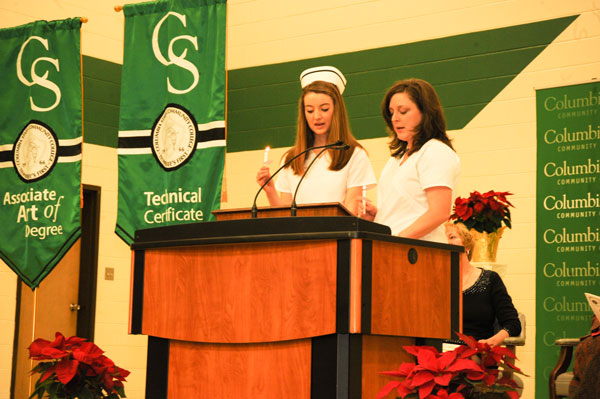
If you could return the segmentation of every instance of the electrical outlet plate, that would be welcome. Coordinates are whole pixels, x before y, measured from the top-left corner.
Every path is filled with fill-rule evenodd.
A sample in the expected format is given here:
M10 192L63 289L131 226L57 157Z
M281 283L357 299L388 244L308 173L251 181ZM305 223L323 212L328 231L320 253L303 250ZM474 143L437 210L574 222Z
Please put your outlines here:
M109 267L105 268L105 280L114 280L114 268L107 268Z

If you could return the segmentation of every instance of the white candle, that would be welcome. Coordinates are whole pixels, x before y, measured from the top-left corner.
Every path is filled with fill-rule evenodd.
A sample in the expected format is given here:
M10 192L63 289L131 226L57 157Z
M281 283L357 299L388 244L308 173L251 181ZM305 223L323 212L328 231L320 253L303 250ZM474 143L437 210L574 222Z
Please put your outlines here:
M265 165L268 161L268 156L270 148L271 147L267 146L264 151L264 157L263 162Z
M362 201L363 215L367 214L366 213L366 201L367 189L366 185L363 185L362 188Z

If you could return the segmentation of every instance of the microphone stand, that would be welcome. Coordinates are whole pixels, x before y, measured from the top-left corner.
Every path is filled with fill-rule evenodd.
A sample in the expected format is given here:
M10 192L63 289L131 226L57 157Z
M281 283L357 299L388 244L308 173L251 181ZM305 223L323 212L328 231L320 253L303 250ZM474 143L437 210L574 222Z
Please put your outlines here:
M291 216L296 216L297 211L296 196L301 183L306 175L307 175L310 168L314 163L321 155L322 153L328 149L329 148L323 148L310 163L305 170L298 183L295 190L291 206Z
M251 218L257 218L257 200L258 196L263 189L273 178L276 175L283 169L289 165L293 161L302 155L310 151L317 149L326 149L334 147L341 147L338 149L346 149L348 146L344 144L340 139L337 142L330 144L319 146L310 147L302 151L283 164L283 165L272 174L259 189L255 196L251 212Z

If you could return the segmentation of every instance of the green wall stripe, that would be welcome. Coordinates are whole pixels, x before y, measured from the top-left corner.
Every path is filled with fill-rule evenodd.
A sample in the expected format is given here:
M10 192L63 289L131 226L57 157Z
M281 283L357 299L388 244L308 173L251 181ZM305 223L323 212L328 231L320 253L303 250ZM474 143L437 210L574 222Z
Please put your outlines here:
M578 16L569 17L395 46L228 71L228 153L259 149L269 145L276 148L292 145L294 140L298 98L300 91L298 76L303 69L318 65L335 65L343 71L349 82L344 95L353 132L359 140L386 136L385 126L380 116L380 103L386 89L396 81L409 77L418 77L428 80L436 87L445 109L449 130L461 129L472 119ZM122 65L83 55L84 107L84 142L117 148L118 143L118 125Z
M87 56L82 56L83 88L84 93L83 104L84 136L84 142L94 144L116 148L118 144L118 128L121 82L121 65Z
M358 139L382 137L386 134L380 115L380 103L386 89L396 81L409 77L418 77L430 81L436 88L444 106L450 130L461 129L472 119L578 16L569 17L395 46L229 71L228 90L228 151L233 152L259 149L266 146L281 147L293 145L298 98L300 91L298 76L303 69L318 65L335 65L343 71L349 81L344 95L353 132Z

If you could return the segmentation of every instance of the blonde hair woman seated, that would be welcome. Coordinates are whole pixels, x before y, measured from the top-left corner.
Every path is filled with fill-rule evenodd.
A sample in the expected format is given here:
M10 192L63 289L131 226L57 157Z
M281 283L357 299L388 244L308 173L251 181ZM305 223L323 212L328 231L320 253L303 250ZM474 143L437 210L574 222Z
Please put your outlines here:
M492 347L499 345L509 336L518 336L521 331L521 325L516 310L501 278L496 272L475 267L470 263L474 242L472 236L464 225L448 222L444 225L448 244L465 246L465 252L461 254L461 270L463 297L463 333L473 337L481 342L487 343ZM496 319L501 329L494 334L494 324Z

